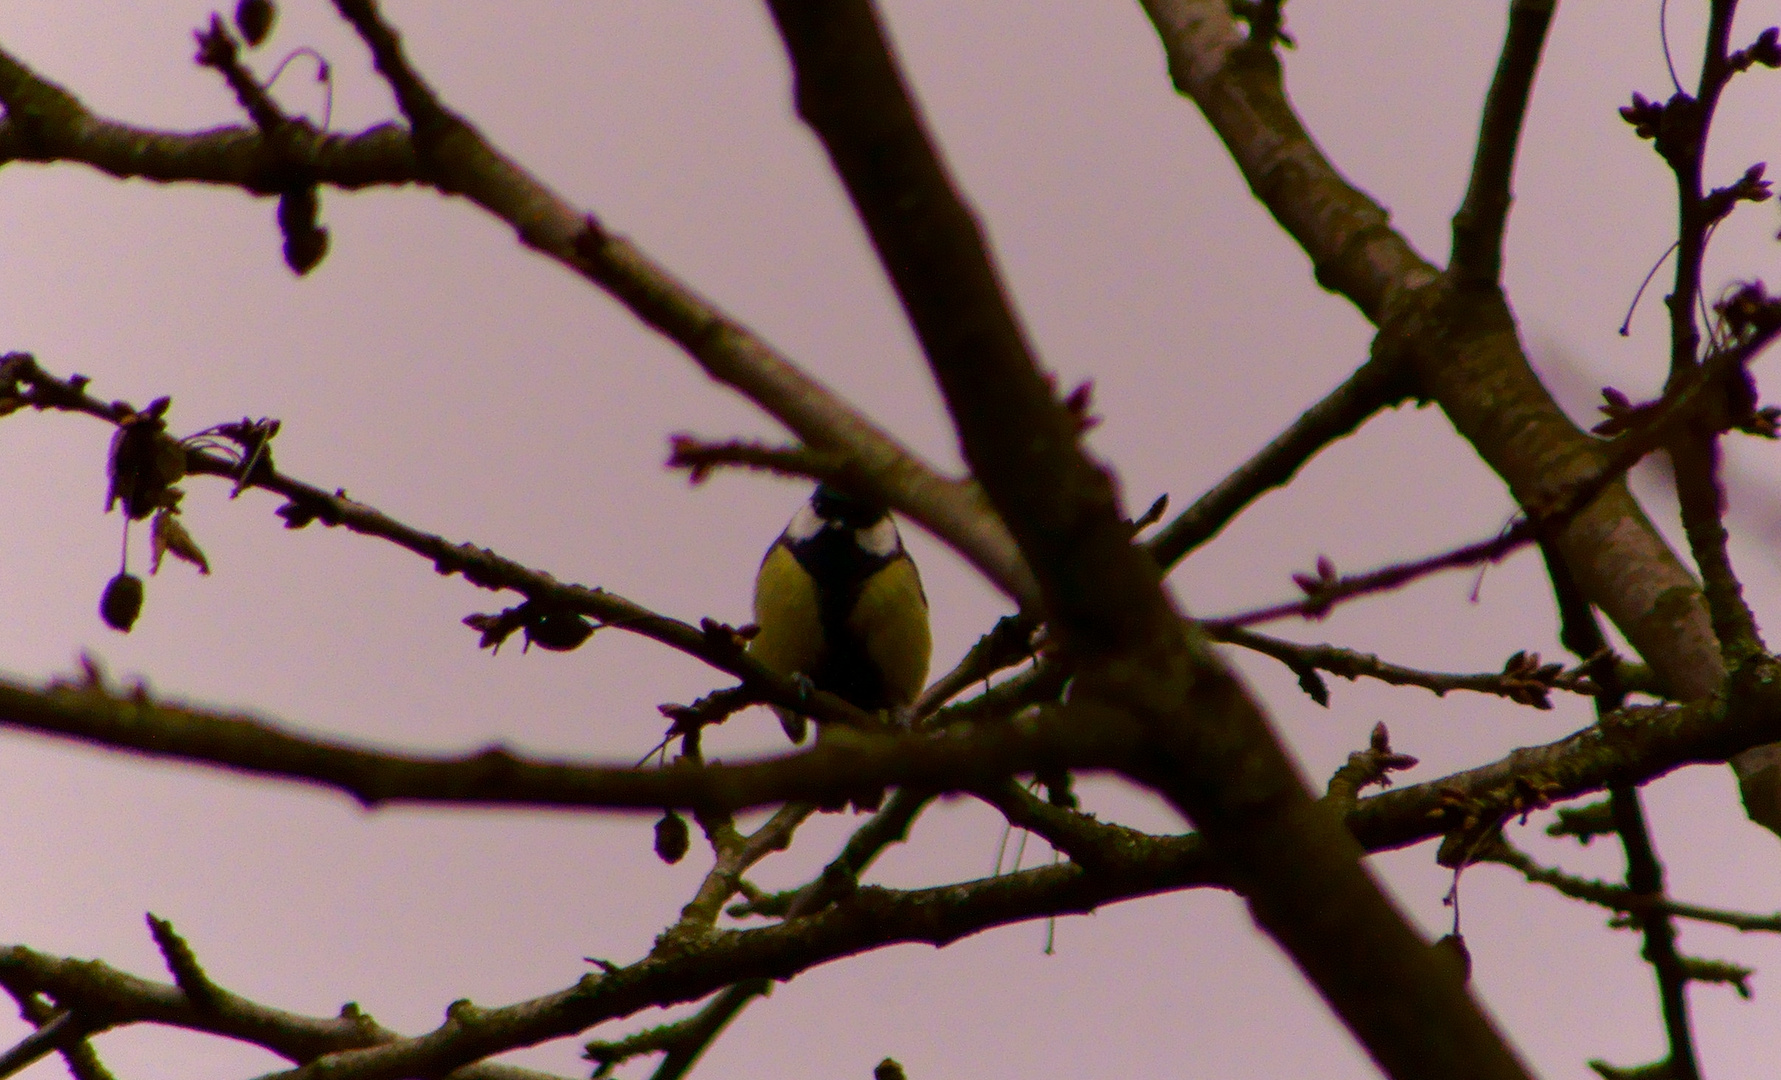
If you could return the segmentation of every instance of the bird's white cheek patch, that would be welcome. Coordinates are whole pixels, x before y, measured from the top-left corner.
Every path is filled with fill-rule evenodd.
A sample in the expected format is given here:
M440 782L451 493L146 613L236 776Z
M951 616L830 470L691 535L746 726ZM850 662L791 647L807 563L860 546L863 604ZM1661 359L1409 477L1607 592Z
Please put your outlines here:
M900 549L900 538L893 522L888 516L869 528L856 532L856 541L860 549L871 555L878 557L890 557Z
M799 509L786 527L784 535L788 543L796 544L811 539L823 529L825 523L807 503Z

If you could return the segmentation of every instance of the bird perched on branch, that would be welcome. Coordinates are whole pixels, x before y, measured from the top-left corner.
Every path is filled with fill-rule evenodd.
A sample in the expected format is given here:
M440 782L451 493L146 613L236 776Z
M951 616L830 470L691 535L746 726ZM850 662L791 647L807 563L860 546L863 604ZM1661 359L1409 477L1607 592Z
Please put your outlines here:
M798 676L868 712L904 709L916 700L925 682L931 650L927 603L916 569L887 510L821 483L766 553L757 575L753 608L758 629L748 651L770 669L785 676ZM802 743L807 727L804 715L776 707L787 736Z

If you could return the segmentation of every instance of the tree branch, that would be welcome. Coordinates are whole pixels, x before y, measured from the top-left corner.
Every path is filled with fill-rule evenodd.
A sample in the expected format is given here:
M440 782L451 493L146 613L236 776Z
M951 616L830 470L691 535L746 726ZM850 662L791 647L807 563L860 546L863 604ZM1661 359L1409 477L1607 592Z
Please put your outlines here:
M683 908L680 920L666 934L695 937L713 927L724 905L736 892L743 874L765 857L788 846L796 829L817 808L807 803L788 803L746 838L734 833L733 825L729 842L718 843L714 837L716 860L693 899Z
M1152 556L1165 571L1215 536L1244 509L1266 491L1287 484L1308 461L1329 444L1352 433L1376 412L1401 403L1409 393L1408 374L1401 357L1373 356L1327 396L1309 408L1282 433L1167 524L1146 542Z
M1306 645L1274 638L1238 627L1207 627L1212 639L1270 655L1304 678L1307 671L1326 671L1351 681L1364 676L1394 685L1423 687L1442 697L1453 689L1493 695L1541 708L1551 708L1546 691L1557 689L1593 696L1598 690L1583 667L1565 672L1558 664L1541 667L1538 654L1516 653L1499 673L1455 674L1417 670L1389 663L1374 655L1332 645Z
M692 1015L676 1022L651 1028L620 1040L589 1042L585 1057L596 1062L595 1080L608 1076L615 1065L642 1054L666 1052L650 1080L678 1080L688 1072L702 1054L748 1003L771 992L772 982L766 979L753 979L727 987Z
M152 699L143 686L125 695L112 692L91 674L86 680L39 689L0 679L0 725L160 758L169 758L333 788L369 807L400 802L654 810L675 806L718 813L794 800L835 808L854 801L870 805L885 787L906 784L949 790L968 788L1019 772L1050 768L1112 768L1126 763L1140 741L1130 722L1110 711L1080 706L1049 707L1016 723L982 724L929 736L845 732L792 755L733 765L682 764L656 769L525 758L497 745L464 757L382 753L345 742L301 736L251 716L210 712Z
M913 822L935 797L931 792L902 787L891 795L883 807L851 835L841 851L815 879L803 886L769 895L757 895L728 909L727 914L738 918L750 915L774 916L789 919L819 911L858 888L858 878L887 846L904 841Z
M175 134L132 127L95 116L66 90L36 75L18 59L0 49L0 101L7 109L0 127L0 161L82 162L120 178L202 182L239 187L254 194L276 195L296 185L324 183L349 189L420 182L469 199L514 227L521 242L606 290L643 321L683 348L715 380L740 392L812 446L848 457L847 483L898 509L964 556L1022 605L1037 598L1030 574L1006 529L968 483L946 478L747 329L584 211L576 209L492 145L468 122L434 101L437 113L416 105L431 125L424 138L396 124L383 124L351 137L317 134L299 119L282 126L276 140L253 128L222 128L194 134ZM400 54L399 42L369 2L336 5L370 38L378 64L402 74L410 106L421 83Z
M1767 652L1753 613L1743 598L1743 590L1731 562L1728 547L1729 536L1724 525L1725 496L1720 477L1722 454L1720 434L1698 429L1681 434L1668 445L1684 530L1703 581L1703 589L1716 637L1721 644L1726 666L1735 674L1746 658Z
M1762 915L1690 904L1665 897L1635 892L1626 885L1579 877L1538 863L1525 853L1506 843L1481 851L1478 861L1499 863L1519 871L1529 883L1548 886L1563 895L1631 916L1640 921L1654 913L1724 926L1744 932L1781 933L1781 913Z
M1048 626L1077 661L1074 701L1099 701L1136 719L1156 751L1133 776L1159 790L1191 818L1242 879L1257 921L1282 945L1370 1052L1397 1077L1521 1077L1524 1071L1466 994L1359 866L1357 847L1305 788L1257 706L1173 611L1149 557L1134 547L1111 477L1082 454L1078 416L1059 402L1040 372L1001 288L975 219L953 187L915 109L872 6L864 1L768 0L793 64L797 110L822 140L904 305L953 416L967 460L1040 580Z
M462 194L515 226L523 242L568 265L604 287L643 320L683 346L714 377L750 397L816 449L843 450L856 465L849 483L903 512L951 545L1022 605L1037 599L1031 576L999 521L974 497L968 485L945 479L880 429L653 263L623 238L612 235L590 214L580 213L489 143L468 121L445 106L407 60L396 32L380 15L374 0L336 0L335 6L360 35L413 127L417 158L429 181L446 193Z
M1693 1043L1686 996L1689 976L1676 948L1674 925L1665 911L1652 909L1639 920L1644 938L1644 956L1655 972L1669 1046L1668 1063L1677 1080L1699 1080L1700 1074ZM1609 789L1611 809L1626 855L1626 886L1632 892L1661 899L1664 894L1663 872L1650 839L1636 786L1616 785Z
M196 1010L177 987L136 978L94 961L66 961L17 946L0 953L0 983L22 992L44 992L76 1009L104 1012L114 1023L153 1022L244 1039L311 1066L276 1075L289 1080L323 1076L336 1080L452 1075L453 1080L541 1080L541 1074L478 1061L492 1054L569 1035L642 1009L697 1000L732 984L751 979L782 979L823 962L903 941L943 945L995 926L1058 914L1090 911L1107 902L1191 885L1202 879L1203 847L1196 842L1164 839L1130 852L1121 867L1092 876L1067 863L943 888L901 892L870 887L860 889L826 910L795 921L756 929L716 933L696 943L678 945L605 975L590 974L568 990L497 1009L480 1009L465 1002L454 1006L445 1025L428 1035L402 1039L355 1012L337 1019L315 1019L266 1008L224 991L216 1010Z
M213 1008L198 1008L177 986L145 980L117 970L99 961L81 961L57 958L15 945L0 952L0 984L16 997L44 994L79 1012L105 1017L105 1028L145 1021L217 1035L258 1045L294 1062L310 1061L346 1049L380 1044L399 1038L353 1006L346 1006L339 1017L317 1018L270 1008L221 989ZM551 1074L503 1064L485 1062L464 1066L451 1080L561 1080Z
M1277 61L1243 50L1243 37L1222 0L1140 0L1158 32L1176 89L1193 100L1224 142L1255 194L1310 256L1319 283L1347 297L1383 331L1374 354L1401 352L1414 364L1421 392L1438 401L1455 426L1528 507L1546 502L1547 492L1599 467L1599 447L1565 417L1530 370L1506 306L1476 298L1456 308L1442 306L1437 271L1391 228L1385 210L1339 174L1304 131L1284 93ZM1676 696L1686 699L1712 694L1724 675L1699 588L1620 483L1613 483L1565 529L1558 542L1588 596L1605 611Z
M775 927L717 935L670 956L656 957L548 998L487 1012L464 1010L440 1032L419 1041L401 1041L358 1015L321 1021L265 1009L218 989L212 1008L200 1010L177 988L144 982L92 962L58 961L18 947L0 955L0 983L22 992L47 992L65 1007L123 1023L149 1020L254 1041L299 1062L351 1047L391 1044L389 1055L333 1060L336 1078L409 1075L412 1068L434 1075L499 1050L565 1035L643 1007L692 1001L749 977L785 978L819 962L897 941L921 940L941 944L995 925L1096 907L1114 900L1218 882L1224 878L1200 837L1149 837L1078 818L1071 829L1100 829L1122 843L1096 843L1093 872L1074 864L1040 868L1001 878L908 893L866 888L849 891L834 905ZM1468 814L1497 817L1602 789L1608 782L1638 782L1690 762L1722 760L1739 749L1781 737L1780 688L1764 700L1737 704L1697 702L1684 707L1626 710L1554 744L1522 750L1487 766L1360 800L1346 818L1357 836L1373 851L1400 847L1441 835ZM511 1073L462 1073L463 1078L520 1075ZM905 802L917 807L927 796L908 796ZM140 716L152 730L154 713Z
M758 663L730 629L707 619L698 627L657 613L607 590L559 582L553 576L502 557L490 549L469 543L457 544L393 518L368 505L289 476L277 469L265 442L254 457L221 455L189 439L182 441L185 473L214 476L234 482L237 490L258 488L279 494L289 501L277 511L289 528L301 528L315 521L391 542L431 561L437 573L462 574L469 583L491 590L511 589L549 610L578 613L679 650L741 680L749 702L780 704L843 726L869 730L880 726L874 718L834 694L809 688ZM0 407L9 404L89 414L115 426L138 414L125 402L105 402L87 392L84 377L57 378L44 371L28 353L0 355Z
M1500 286L1503 243L1512 198L1511 189L1515 158L1527 106L1549 23L1556 7L1556 0L1512 0L1509 6L1508 24L1499 62L1485 102L1470 182L1462 205L1454 217L1449 273L1461 286Z

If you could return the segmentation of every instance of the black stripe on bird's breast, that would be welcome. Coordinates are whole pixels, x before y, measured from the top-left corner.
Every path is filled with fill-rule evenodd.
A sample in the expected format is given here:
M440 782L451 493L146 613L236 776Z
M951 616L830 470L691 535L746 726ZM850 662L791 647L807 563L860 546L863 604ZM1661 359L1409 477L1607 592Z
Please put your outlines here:
M899 551L878 555L861 548L854 529L830 525L809 538L786 546L816 582L825 647L816 671L808 674L816 688L830 692L864 710L873 711L889 707L883 677L869 656L865 643L848 624L867 580L901 556Z

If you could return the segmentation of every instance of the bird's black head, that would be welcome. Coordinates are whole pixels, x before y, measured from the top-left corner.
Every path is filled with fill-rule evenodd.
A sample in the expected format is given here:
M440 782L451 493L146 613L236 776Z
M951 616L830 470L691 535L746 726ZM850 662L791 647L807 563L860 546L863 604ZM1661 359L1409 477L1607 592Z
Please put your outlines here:
M887 513L885 508L863 500L824 483L818 485L809 502L816 515L826 521L837 521L852 529L861 530L866 529L884 519Z

